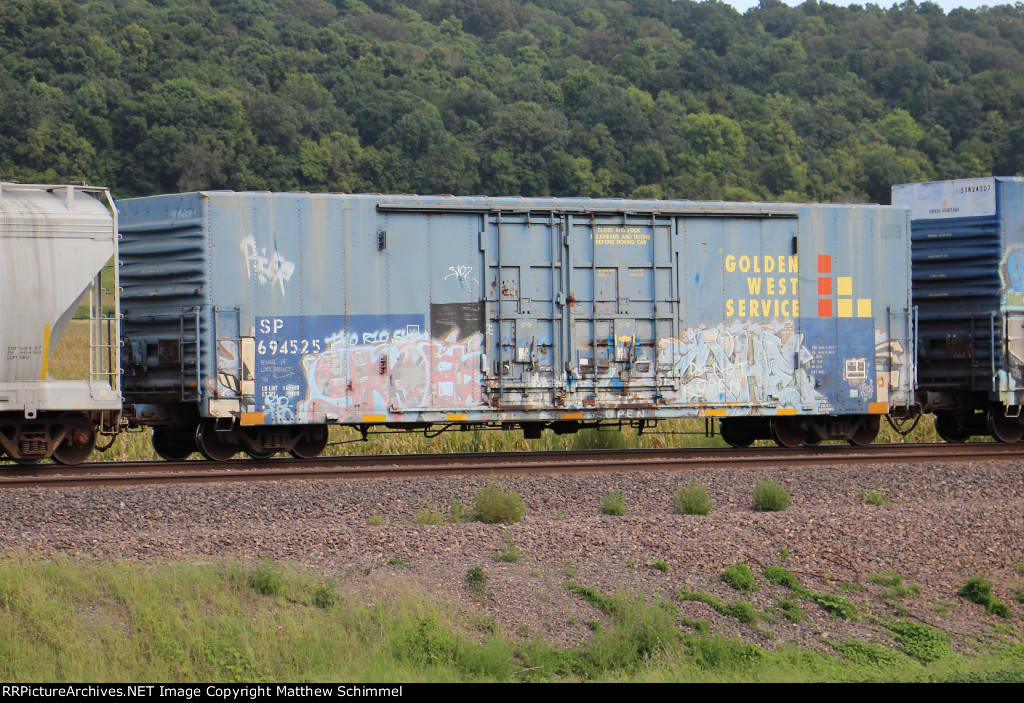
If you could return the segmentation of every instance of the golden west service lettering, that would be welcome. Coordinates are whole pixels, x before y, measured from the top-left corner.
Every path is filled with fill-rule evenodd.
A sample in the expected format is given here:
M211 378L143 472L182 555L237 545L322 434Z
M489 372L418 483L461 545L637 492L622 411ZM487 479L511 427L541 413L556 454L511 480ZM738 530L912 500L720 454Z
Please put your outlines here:
M797 255L753 256L744 255L738 256L730 254L725 257L724 263L727 276L727 289L731 287L729 279L744 278L746 292L750 297L725 299L725 316L745 318L786 318L799 316L799 264Z

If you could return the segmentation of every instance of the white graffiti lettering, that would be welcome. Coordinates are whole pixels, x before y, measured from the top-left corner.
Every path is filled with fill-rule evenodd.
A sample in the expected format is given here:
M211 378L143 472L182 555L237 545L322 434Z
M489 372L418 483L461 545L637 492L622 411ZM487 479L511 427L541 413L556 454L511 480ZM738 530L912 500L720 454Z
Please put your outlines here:
M757 404L777 403L781 406L792 407L824 400L824 396L816 389L814 379L800 366L811 360L811 353L804 344L803 335L795 330L790 320L764 323L742 321L710 327L699 327L682 330L681 339L664 339L659 341L658 363L661 368L669 369L682 381L678 393L671 390L668 394L673 401L684 403L721 403L725 402Z
M383 344L388 342L397 343L425 339L428 335L417 325L409 325L404 328L392 330L383 329L378 331L364 332L360 335L354 332L340 331L328 336L325 341L329 349L345 348L360 345L370 345Z
M295 417L294 412L290 406L290 399L285 396L281 396L274 394L269 394L264 397L264 409L266 413L267 422L271 424L286 424L294 422Z
M479 283L478 280L470 275L473 269L469 266L455 265L457 266L450 266L448 270L451 272L445 276L444 280L447 280L452 277L455 277L458 282L467 284L470 291L472 293L474 283Z
M250 236L241 242L241 246L246 262L247 278L255 274L260 285L271 284L279 284L282 295L285 295L285 282L289 280L295 271L296 265L282 257L275 248L268 258L266 247L259 249L254 237Z

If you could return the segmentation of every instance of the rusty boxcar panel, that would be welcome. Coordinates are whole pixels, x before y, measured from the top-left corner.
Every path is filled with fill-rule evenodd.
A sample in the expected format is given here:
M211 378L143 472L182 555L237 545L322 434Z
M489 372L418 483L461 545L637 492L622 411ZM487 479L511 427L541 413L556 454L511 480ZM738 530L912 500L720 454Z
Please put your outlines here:
M236 417L244 424L476 422L795 414L882 413L911 404L912 376L907 210L870 206L569 199L206 192L120 201L125 275L125 312L125 334L138 401L153 404L156 417L176 403L196 402L203 417ZM159 267L161 286L152 286L144 271Z

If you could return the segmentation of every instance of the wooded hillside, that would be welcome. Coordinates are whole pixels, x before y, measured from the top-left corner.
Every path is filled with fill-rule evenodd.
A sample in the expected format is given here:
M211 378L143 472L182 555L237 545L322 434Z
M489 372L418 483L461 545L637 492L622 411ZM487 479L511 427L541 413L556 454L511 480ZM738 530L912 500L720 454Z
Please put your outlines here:
M892 182L1024 172L1024 4L946 14L935 3L841 7L811 0L794 9L772 0L742 15L721 2L576 0L0 0L0 177L25 181L83 180L111 186L119 197L203 188L663 197L887 202Z

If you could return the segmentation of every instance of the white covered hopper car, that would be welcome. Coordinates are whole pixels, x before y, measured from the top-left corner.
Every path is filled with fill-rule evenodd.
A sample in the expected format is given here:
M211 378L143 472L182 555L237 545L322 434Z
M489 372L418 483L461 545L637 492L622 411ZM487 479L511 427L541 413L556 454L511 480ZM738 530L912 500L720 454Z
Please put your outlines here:
M95 447L98 433L116 433L121 411L119 383L119 327L116 211L107 188L72 185L31 185L2 182L0 186L0 404L0 455L28 465L49 457L66 464L82 463ZM50 378L50 359L78 309L84 305L88 310L88 324L89 370L73 381Z

